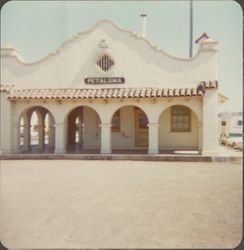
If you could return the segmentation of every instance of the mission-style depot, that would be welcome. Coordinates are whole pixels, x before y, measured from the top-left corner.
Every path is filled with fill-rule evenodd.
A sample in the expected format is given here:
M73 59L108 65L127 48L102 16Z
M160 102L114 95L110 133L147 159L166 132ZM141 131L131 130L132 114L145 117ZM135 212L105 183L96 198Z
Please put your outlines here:
M25 62L17 49L10 46L1 48L1 75L2 79L0 91L1 95L1 153L41 153L46 152L55 154L72 153L96 153L107 154L123 152L133 153L142 152L150 154L156 154L180 150L194 150L200 154L218 155L218 124L217 120L218 106L218 88L220 84L218 77L218 57L217 42L204 34L196 40L198 51L192 58L178 58L170 55L154 45L145 37L145 26L141 34L125 30L109 20L102 20L86 31L77 33L74 37L63 43L59 49L43 58L33 62Z

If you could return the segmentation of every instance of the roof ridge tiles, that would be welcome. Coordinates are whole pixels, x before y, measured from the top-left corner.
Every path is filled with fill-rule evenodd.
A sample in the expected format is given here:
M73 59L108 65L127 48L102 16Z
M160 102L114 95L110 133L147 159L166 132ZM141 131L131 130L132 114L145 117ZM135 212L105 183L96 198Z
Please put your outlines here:
M52 89L48 88L42 89L33 89L23 88L25 89L12 88L8 93L8 99L63 99L80 98L78 99L86 98L84 99L91 98L144 98L167 97L190 96L203 96L206 88L218 88L218 83L217 79L212 81L201 81L196 88L162 88L154 87L126 88L122 87L118 88L89 88L85 89L81 88L57 89ZM5 91L2 86L1 87L1 92Z

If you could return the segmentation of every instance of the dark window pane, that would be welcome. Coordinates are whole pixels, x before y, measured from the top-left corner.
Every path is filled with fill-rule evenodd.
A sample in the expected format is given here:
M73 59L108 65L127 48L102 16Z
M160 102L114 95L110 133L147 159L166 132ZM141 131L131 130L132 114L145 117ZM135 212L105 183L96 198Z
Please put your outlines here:
M144 113L140 113L139 116L139 128L143 129L146 128L147 128L148 121L146 115Z
M226 126L226 121L222 121L221 124L222 126Z
M171 130L174 131L190 131L190 109L186 107L178 105L171 107L171 116L172 114L171 123Z

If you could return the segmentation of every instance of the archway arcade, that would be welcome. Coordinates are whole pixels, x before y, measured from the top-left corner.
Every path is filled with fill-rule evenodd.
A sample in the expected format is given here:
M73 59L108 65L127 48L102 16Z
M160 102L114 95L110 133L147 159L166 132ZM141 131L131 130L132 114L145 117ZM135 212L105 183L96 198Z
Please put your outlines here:
M48 153L53 152L55 143L55 132L54 123L55 123L53 115L49 111L49 110L43 107L39 106L34 106L24 111L21 115L19 121L19 147L21 152L31 152L35 153L46 152Z
M136 153L145 153L154 154L171 152L172 153L177 150L191 150L200 153L201 149L201 140L202 134L199 119L199 115L188 106L177 103L162 107L156 112L152 114L145 108L141 105L130 103L126 104L115 106L107 112L90 105L82 105L67 109L62 113L55 114L50 112L46 107L39 106L35 106L25 109L21 114L19 121L19 151L25 153L99 153ZM55 116L57 116L58 123L55 122Z

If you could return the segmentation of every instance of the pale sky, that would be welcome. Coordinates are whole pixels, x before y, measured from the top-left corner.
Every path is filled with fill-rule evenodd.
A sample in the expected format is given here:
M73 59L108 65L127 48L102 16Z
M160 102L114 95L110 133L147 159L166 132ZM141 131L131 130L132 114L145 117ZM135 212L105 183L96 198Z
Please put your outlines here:
M29 62L40 59L59 47L66 40L70 38L76 33L90 29L97 22L102 19L110 19L122 28L135 31L139 33L141 29L141 23L140 14L144 13L148 15L147 20L147 29L146 36L154 45L159 47L171 55L178 57L188 58L189 54L189 1L12 1L6 3L1 10L1 47L11 44L20 50L22 56ZM231 98L227 103L223 105L220 111L242 111L242 12L241 8L237 2L231 0L221 1L199 1L195 0L193 3L193 18L194 22L193 33L194 42L205 31L211 38L219 41L218 49L219 53L219 88L221 93ZM197 51L197 47L194 43L194 55Z

